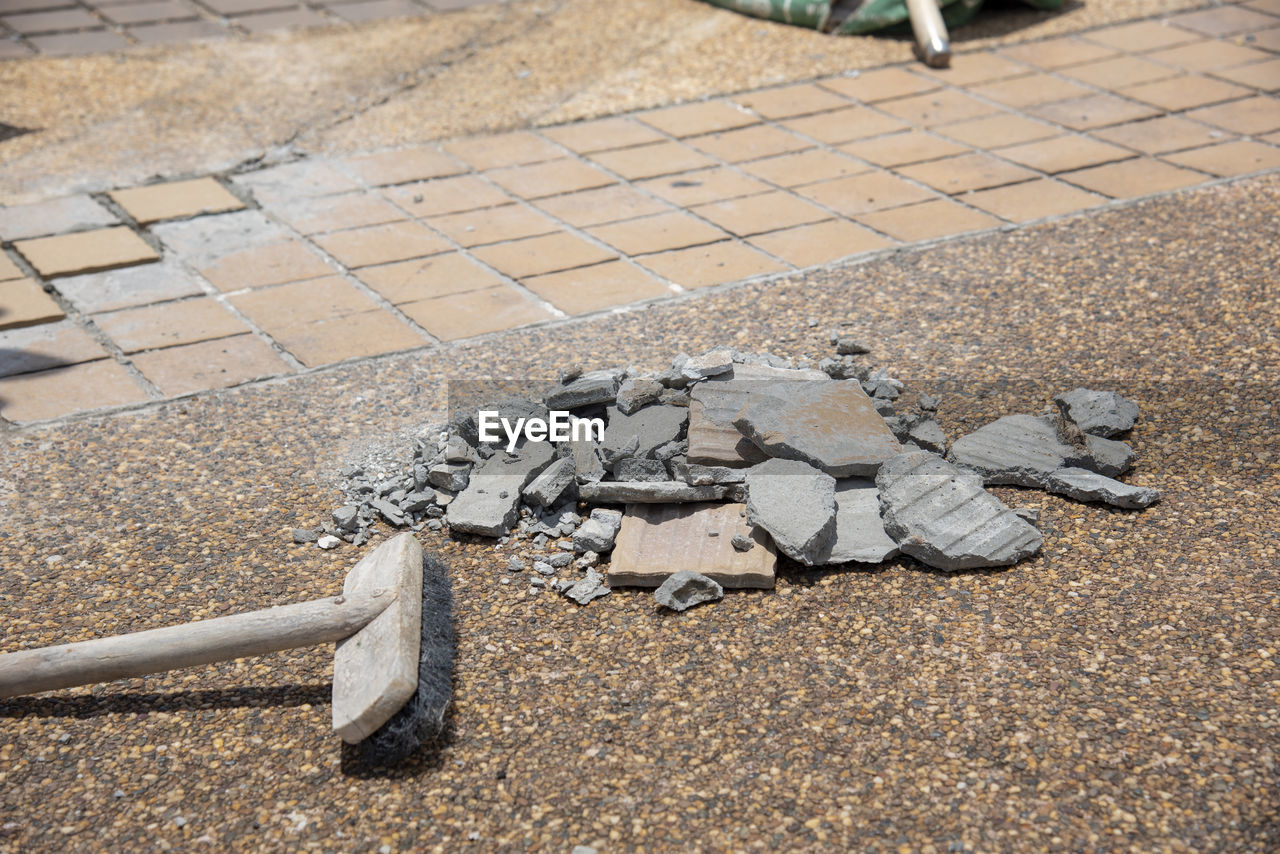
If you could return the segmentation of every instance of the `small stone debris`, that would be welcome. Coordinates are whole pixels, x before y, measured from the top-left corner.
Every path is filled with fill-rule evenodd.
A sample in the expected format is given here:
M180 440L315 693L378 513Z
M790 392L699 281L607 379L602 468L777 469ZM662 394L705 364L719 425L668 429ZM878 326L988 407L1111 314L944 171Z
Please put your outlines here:
M596 599L609 595L613 591L604 582L603 577L593 568L587 570L585 577L573 584L564 591L565 596L580 605L586 605Z
M575 464L573 458L563 457L553 462L528 484L523 491L525 497L530 498L543 508L551 507L575 481Z
M624 414L629 415L647 405L658 402L664 390L662 384L654 380L643 378L633 377L624 381L619 388L616 397L616 403L618 410Z
M330 535L319 536L316 542L318 547L325 550L329 550L338 547L342 541L335 536Z
M750 551L756 544L748 537L741 534L734 534L730 541L733 548L738 551L743 552Z
M591 512L590 517L573 534L574 549L582 553L590 552L603 553L612 550L622 523L622 512L615 510L597 508Z
M451 529L494 537L504 535L516 521L519 498L524 486L553 461L554 449L550 442L527 443L514 454L498 453L477 468L468 485L448 506L446 516Z
M511 555L508 560L507 571L514 573L522 572L525 567L524 559L515 555Z
M673 611L682 612L699 604L720 600L723 596L723 589L720 584L702 574L687 570L682 570L671 575L655 590L654 597L658 604Z
M1053 398L1064 417L1076 424L1084 433L1109 438L1129 431L1134 425L1139 415L1138 405L1114 392L1093 390L1078 387L1068 392L1057 395Z
M600 404L610 403L614 401L620 387L622 371L618 370L605 370L581 374L547 395L544 400L548 409L569 410Z
M830 343L834 345L838 356L845 356L860 355L870 353L871 348L852 337L842 335L837 332L833 332L830 337Z

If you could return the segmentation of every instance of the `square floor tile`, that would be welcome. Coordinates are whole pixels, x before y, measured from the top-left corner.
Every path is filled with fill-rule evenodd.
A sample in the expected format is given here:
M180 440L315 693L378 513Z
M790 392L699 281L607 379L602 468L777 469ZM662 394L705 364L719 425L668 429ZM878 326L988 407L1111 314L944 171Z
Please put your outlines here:
M598 239L629 255L637 255L714 242L728 238L728 234L685 212L670 212L591 228L587 231Z
M63 233L98 226L116 225L119 221L113 214L87 195L76 195L30 204L0 207L0 239L12 241Z
M50 277L86 273L154 261L159 257L155 250L125 225L108 228L16 241L14 246L42 276Z
M439 340L455 340L508 329L552 319L553 315L510 287L501 286L452 296L407 303L400 306L401 310Z
M787 192L779 191L712 203L694 208L693 212L738 236L747 236L820 221L831 218L831 213Z
M1168 66L1137 57L1127 56L1119 56L1079 65L1064 69L1061 73L1069 77L1097 87L1114 90L1168 78L1180 72Z
M459 253L450 253L419 259L363 268L357 274L360 280L394 304L417 301L495 287L504 283L501 278Z
M664 108L636 115L637 119L675 137L688 137L745 126L760 121L757 117L724 101L705 101Z
M77 7L63 9L39 11L2 16L0 21L17 33L28 35L74 30L98 28L103 26L102 22L85 9Z
M840 150L879 166L888 167L936 159L967 152L967 147L928 132L910 131L903 133L852 142L840 146Z
M1251 46L1263 48L1274 53L1280 51L1280 26L1275 26L1273 28L1250 33L1242 38ZM1280 18L1276 18L1275 23L1280 25Z
M341 263L352 269L437 254L452 249L450 245L427 227L418 223L405 221L342 231L316 237L315 242Z
M744 128L687 139L686 143L703 152L729 162L747 161L812 148L812 142L770 125L755 125Z
M535 205L561 220L579 228L671 210L667 205L631 187L619 184L606 187L539 199Z
M558 223L522 204L514 204L504 206L428 219L428 224L462 246L468 247L541 235L563 230Z
M848 101L828 89L810 83L803 83L768 89L736 96L732 99L739 105L747 108L767 119L778 119L789 118L848 106Z
M1258 142L1241 140L1228 142L1174 154L1166 155L1163 159L1179 165L1189 167L1221 177L1231 177L1269 169L1280 168L1280 149Z
M1157 154L1207 145L1224 136L1221 132L1199 123L1175 116L1162 116L1157 118L1114 126L1095 131L1094 135L1100 139L1130 148L1145 154Z
M529 131L517 131L491 136L471 137L453 141L443 145L446 151L479 171L512 166L524 165L564 157L563 150L551 142Z
M902 122L859 104L841 109L784 121L782 125L795 132L831 145L893 132L907 128Z
M377 186L394 185L455 175L467 171L467 167L459 161L434 147L424 147L395 150L347 158L341 162L345 167L370 185Z
M413 216L427 217L497 206L511 203L513 198L498 188L476 176L465 175L397 186L384 190L386 197Z
M896 168L899 173L948 194L952 194L1016 183L1037 177L1034 172L990 155L979 152Z
M575 159L566 158L529 165L492 170L486 173L488 178L508 191L525 199L533 199L600 187L615 183L615 178L601 170Z
M1168 19L1168 23L1174 26L1210 37L1218 37L1249 32L1276 24L1276 18L1262 13L1238 6L1224 5L1218 7L1176 15Z
M93 316L94 323L126 353L131 353L241 334L250 330L224 307L209 297L197 297L191 299L131 308Z
M168 44L226 38L230 35L230 31L210 21L204 20L189 20L176 22L133 25L127 28L127 33L139 43L144 45L159 44Z
M997 148L1002 146L1013 145L1054 136L1060 133L1059 128L1016 115L1004 113L936 127L933 132L979 148Z
M871 212L857 217L857 221L901 241L908 242L936 239L999 226L1001 221L986 214L947 199L938 199L918 204L883 211Z
M1249 98L1197 109L1185 114L1188 118L1207 123L1231 132L1250 135L1260 135L1280 128L1280 98L1270 96L1260 95Z
M101 345L72 321L61 321L0 331L0 377L10 376L106 358L108 355ZM0 285L0 295L4 288Z
M332 275L336 272L315 252L299 241L292 240L248 249L227 255L208 265L199 268L199 272L218 289L225 292L247 288L267 286Z
M653 129L628 117L614 117L540 129L541 134L576 152L581 154L664 141L665 137Z
M156 263L58 279L55 284L57 291L83 313L92 314L202 294L203 289L197 277L169 258Z
M426 345L427 341L402 320L383 310L375 310L293 325L268 331L277 342L307 367L315 367L347 360L407 350Z
M678 206L687 207L702 203L772 190L771 186L727 167L716 168L687 172L643 182L639 186L648 192Z
M1057 123L1074 130L1086 130L1154 116L1161 112L1149 106L1107 94L1098 94L1086 97L1034 106L1027 111L1031 114Z
M665 284L630 263L623 261L612 262L529 278L524 283L530 290L568 314L578 314L672 295L672 291Z
M898 67L889 67L851 73L847 76L817 80L818 85L850 98L867 103L906 96L940 88L940 84L936 81Z
M423 9L409 0L356 0L356 2L347 2L329 3L326 8L344 20L351 22L371 21L402 17L415 17L423 14Z
M846 221L833 219L816 223L760 234L750 238L749 243L799 268L828 263L843 258L892 246L893 242L863 227Z
M224 388L264 377L291 372L289 365L267 344L251 333L216 340L172 347L133 356L131 361L164 395L171 396L209 389Z
M1052 174L1134 157L1134 152L1124 148L1101 142L1090 137L1078 135L1066 135L1050 139L1001 149L998 153L1003 158L1040 171Z
M50 419L94 409L144 402L149 398L143 388L122 365L110 360L100 360L81 364L7 377L0 380L0 416L17 423Z
M164 183L113 191L109 195L139 223L145 225L164 220L190 217L204 214L225 212L243 209L245 205L212 177Z
M1243 97L1251 94L1247 89L1227 82L1197 75L1187 75L1117 90L1119 95L1171 111L1179 111Z
M1209 179L1203 174L1148 158L1140 158L1062 174L1058 176L1063 180L1090 190L1115 198L1131 198L1197 185Z
M976 118L998 112L998 108L958 91L952 90L937 91L879 103L876 107L897 117L921 126L928 127Z
M1213 72L1214 76L1265 91L1273 91L1280 90L1280 58L1226 69Z
M941 68L934 68L924 65L916 67L915 72L956 87L965 88L995 80L1006 79L1030 73L1034 70L1026 65L989 52L954 53L948 66Z
M559 233L477 248L473 254L483 262L513 278L520 278L590 265L614 258L617 254L569 233Z
M692 289L737 281L758 275L787 271L787 267L755 249L732 240L719 243L676 250L640 258L637 262L670 281L687 289Z
M870 169L863 162L823 149L811 149L806 151L778 156L743 164L740 168L756 177L784 187L792 187L864 172Z
M158 224L150 228L151 233L162 242L169 251L195 267L207 266L228 255L251 248L290 240L290 235L286 230L255 209Z
M591 154L590 158L606 168L629 180L637 180L695 169L713 165L714 160L680 143L665 141Z
M21 269L0 249L0 282L23 277Z
M406 213L375 192L358 192L295 201L278 205L272 209L274 213L302 234L307 235L387 223L405 219Z
M378 304L359 288L339 276L331 276L251 291L229 297L231 303L274 338L278 331L291 326L357 314L378 309Z
M281 11L239 16L234 20L236 24L255 34L271 32L279 30L317 27L332 23L330 19L307 7L300 7Z
M1198 36L1170 25L1168 21L1140 21L1138 22L1121 24L1082 34L1083 39L1115 49L1138 53L1150 51L1198 40Z
M872 211L907 205L933 198L933 194L926 190L885 172L871 172L863 174L804 186L796 189L797 193L841 214L851 217Z
M123 36L109 30L85 30L77 32L58 33L46 35L28 36L26 40L45 56L74 56L115 51L127 47L128 43Z
M1064 36L1003 48L1000 53L1021 62L1043 69L1056 69L1109 57L1116 54L1115 50L1072 36Z
M1047 217L1067 214L1106 203L1108 199L1050 179L1039 179L1018 184L973 192L962 197L965 202L995 215L1014 222L1022 223Z
M1162 63L1192 71L1211 71L1263 60L1271 58L1271 54L1223 41L1202 41L1186 45L1169 48L1146 54L1146 58Z
M34 280L27 278L17 278L0 283L0 330L12 329L61 320L64 316L64 312L55 300Z
M99 8L104 17L117 24L134 24L188 19L198 17L194 8L176 0L154 0L150 2L140 2Z
M971 89L973 93L1009 107L1023 108L1039 104L1076 98L1091 94L1091 90L1081 85L1051 74L1038 72L1028 75L1005 80L994 81Z

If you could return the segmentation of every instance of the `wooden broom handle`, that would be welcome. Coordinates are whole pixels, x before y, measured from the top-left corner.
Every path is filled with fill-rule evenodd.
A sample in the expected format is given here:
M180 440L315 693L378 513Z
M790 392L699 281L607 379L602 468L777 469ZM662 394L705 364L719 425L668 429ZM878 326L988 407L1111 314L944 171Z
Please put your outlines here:
M0 699L142 675L341 640L355 634L396 599L395 589L380 588L332 597L129 634L0 655Z

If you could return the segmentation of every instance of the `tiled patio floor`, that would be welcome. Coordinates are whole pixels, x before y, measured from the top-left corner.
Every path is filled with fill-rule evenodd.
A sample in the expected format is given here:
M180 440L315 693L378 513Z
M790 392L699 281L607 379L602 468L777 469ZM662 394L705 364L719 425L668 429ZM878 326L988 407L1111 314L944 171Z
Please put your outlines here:
M0 416L20 423L187 393L677 295L683 292L820 265L905 245L1022 224L1280 167L1280 2L1256 0L957 57L949 71L905 65L594 121L337 159L311 159L238 175L216 175L0 209Z

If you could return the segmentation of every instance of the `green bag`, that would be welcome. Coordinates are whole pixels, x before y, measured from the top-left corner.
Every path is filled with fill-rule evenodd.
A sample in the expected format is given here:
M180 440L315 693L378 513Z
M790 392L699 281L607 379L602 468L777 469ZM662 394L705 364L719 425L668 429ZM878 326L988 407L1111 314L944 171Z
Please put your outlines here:
M840 3L837 12L838 23L832 23L832 0L705 0L711 4L752 16L823 31L831 31L842 34L863 34L908 25L909 15L905 0L864 0ZM961 26L971 20L981 7L983 0L938 0L948 29ZM1022 0L1037 9L1055 10L1061 7L1065 0ZM853 11L845 12L851 5Z

